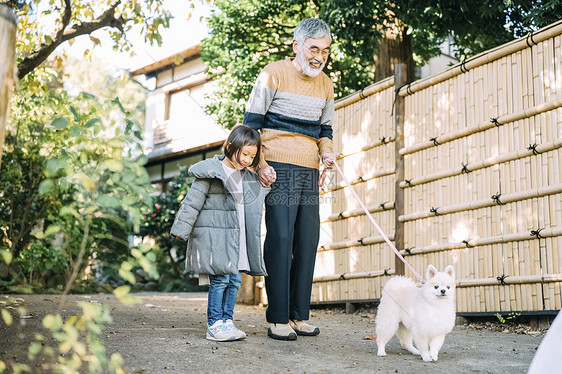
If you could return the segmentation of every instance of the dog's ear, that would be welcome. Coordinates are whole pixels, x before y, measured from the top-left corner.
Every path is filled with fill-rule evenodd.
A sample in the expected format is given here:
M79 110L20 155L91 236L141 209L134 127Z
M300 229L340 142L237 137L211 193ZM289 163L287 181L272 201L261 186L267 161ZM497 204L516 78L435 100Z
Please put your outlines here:
M455 273L454 269L452 265L450 265L446 267L444 271L446 273L453 278L455 278Z
M436 275L438 271L437 270L434 266L430 264L427 269L426 278L428 280L432 278Z

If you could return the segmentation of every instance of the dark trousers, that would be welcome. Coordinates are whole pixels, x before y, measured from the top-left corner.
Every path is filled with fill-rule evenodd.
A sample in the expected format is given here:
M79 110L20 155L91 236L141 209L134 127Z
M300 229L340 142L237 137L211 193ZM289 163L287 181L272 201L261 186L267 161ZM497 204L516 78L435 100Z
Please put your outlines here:
M316 254L319 238L320 221L319 216L319 193L318 182L319 174L318 170L288 164L273 162L267 162L276 170L277 179L267 197L265 218L267 231L264 247L264 258L268 274L265 281L268 303L266 314L267 321L271 323L288 323L288 319L309 320L310 299Z

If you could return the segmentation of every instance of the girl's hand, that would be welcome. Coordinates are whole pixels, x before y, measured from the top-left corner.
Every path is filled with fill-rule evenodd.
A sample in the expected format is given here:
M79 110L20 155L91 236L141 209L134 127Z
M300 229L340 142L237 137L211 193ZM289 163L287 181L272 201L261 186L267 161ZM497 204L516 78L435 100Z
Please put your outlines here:
M263 167L258 171L258 175L260 182L261 183L263 187L270 187L273 182L275 182L276 178L276 173L273 167L272 167L268 165Z

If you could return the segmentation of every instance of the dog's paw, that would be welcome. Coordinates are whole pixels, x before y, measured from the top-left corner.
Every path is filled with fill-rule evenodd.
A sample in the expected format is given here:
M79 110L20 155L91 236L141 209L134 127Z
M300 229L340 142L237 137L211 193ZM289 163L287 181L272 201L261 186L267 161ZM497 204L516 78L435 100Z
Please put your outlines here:
M377 355L381 357L385 357L386 356L386 352L383 350L379 350L377 353Z
M424 352L422 353L421 354L422 360L426 362L430 362L434 360L433 359L429 353L428 352Z
M431 357L433 361L437 361L438 359L438 355L439 354L435 353L436 354L430 353L430 357Z

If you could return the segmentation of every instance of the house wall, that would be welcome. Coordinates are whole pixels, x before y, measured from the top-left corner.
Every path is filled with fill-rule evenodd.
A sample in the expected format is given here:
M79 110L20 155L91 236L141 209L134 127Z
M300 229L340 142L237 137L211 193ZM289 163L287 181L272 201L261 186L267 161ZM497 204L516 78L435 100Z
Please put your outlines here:
M178 174L180 166L188 166L220 152L220 146L215 145L225 140L228 135L228 130L222 128L215 123L213 119L204 112L207 99L204 95L210 90L211 85L205 73L206 67L200 57L157 73L155 90L150 94L147 100L145 131L145 149L148 153L149 163L147 169L152 183L164 183Z

